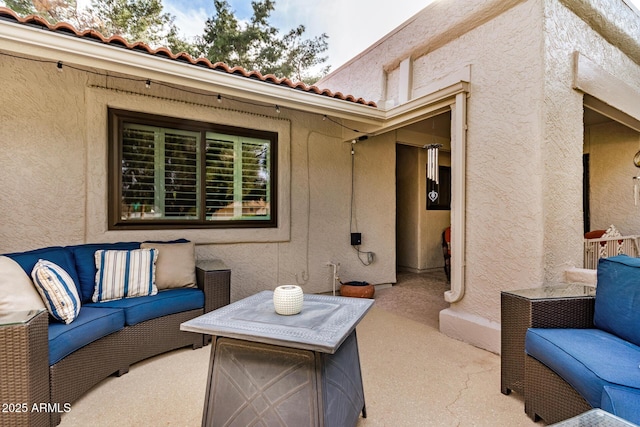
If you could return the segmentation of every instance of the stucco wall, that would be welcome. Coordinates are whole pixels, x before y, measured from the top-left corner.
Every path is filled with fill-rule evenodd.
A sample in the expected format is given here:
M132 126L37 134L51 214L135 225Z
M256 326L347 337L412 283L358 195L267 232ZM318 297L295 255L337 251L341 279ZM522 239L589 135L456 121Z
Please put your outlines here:
M554 215L546 215L545 236L545 246L547 250L545 260L546 272L545 276L548 281L553 281L560 277L565 268L582 265L582 178L583 129L582 125L583 105L582 94L572 89L573 69L573 52L578 51L613 76L635 88L640 90L640 67L615 46L607 41L584 21L559 2L547 0L545 15L545 81L545 141L546 151L545 196L546 211ZM620 16L628 8L621 2L595 0L589 3L613 16ZM592 194L591 202L596 203L597 192Z
M640 175L640 170L635 167L632 162L633 157L640 148L640 133L630 129L618 123L613 122L589 127L585 135L587 148L590 155L590 208L591 230L606 229L613 224L624 235L635 235L640 234L640 207L634 204L633 184L632 177Z
M55 64L44 66L36 62L4 57L0 63L0 79L3 83L3 101L0 106L3 125L0 129L0 192L1 200L0 253L25 250L50 245L65 245L101 241L189 238L197 243L197 258L219 258L232 269L232 300L285 283L300 283L307 293L331 291L331 269L325 264L330 261L341 264L340 275L344 280L364 280L374 283L395 282L395 217L393 210L381 211L377 205L395 206L394 163L380 161L394 156L394 145L382 136L357 144L354 175L355 203L353 227L364 234L362 250L375 252L375 263L365 268L349 243L349 224L351 180L351 144L347 143L343 128L319 116L283 109L278 115L272 107L257 107L227 99L219 106L216 100L154 85L148 90L140 83L94 75L67 68L61 74L55 70ZM106 231L106 204L107 106L178 117L277 131L280 139L280 195L284 206L277 230L230 231L218 230Z
M420 204L419 189L420 175L419 148L398 144L396 150L396 162L397 166L396 177L397 199L397 267L411 271L420 270L420 252L419 244L421 236L420 223Z
M326 83L346 92L362 89L352 77L363 73L372 78L379 69L379 84L358 95L373 98L378 95L395 102L400 60L410 57L413 61L413 94L424 94L426 88L469 65L471 70L467 117L466 212L466 269L464 298L451 306L450 311L490 329L500 320L500 291L539 286L561 280L564 269L582 264L582 197L583 107L582 94L573 88L574 51L580 52L617 78L637 88L640 83L639 66L622 52L632 52L635 44L617 27L604 37L589 26L586 21L609 25L595 15L581 18L566 7L573 3L577 12L588 4L587 10L605 14L616 24L633 22L626 5L622 1L606 0L580 1L536 0L500 2L461 1L435 2L418 15L326 79ZM616 31L625 46L622 51L616 45Z

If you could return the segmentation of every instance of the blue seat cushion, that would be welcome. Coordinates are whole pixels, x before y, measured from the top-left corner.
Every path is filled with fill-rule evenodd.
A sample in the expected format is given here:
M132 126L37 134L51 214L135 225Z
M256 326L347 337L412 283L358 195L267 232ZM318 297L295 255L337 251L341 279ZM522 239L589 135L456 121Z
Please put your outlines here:
M75 260L75 267L79 281L79 290L82 303L90 302L95 288L97 269L95 263L95 252L98 250L131 250L140 248L140 243L136 242L121 242L119 243L106 243L84 244L73 246L68 246L67 249L72 253Z
M600 260L597 271L597 284L594 313L594 324L597 328L607 331L635 344L640 346L640 294L640 258L635 258L624 255L620 255Z
M104 308L99 308L82 306L78 317L70 324L51 322L48 328L49 352L49 364L53 365L68 355L88 344L107 335L122 329L125 324L125 318L123 310Z
M159 291L156 295L127 298L102 302L84 304L88 307L104 307L122 309L125 314L125 321L126 325L134 325L141 322L163 316L196 309L200 309L204 307L204 293L200 289L190 288L179 288Z
M67 272L74 282L79 293L80 291L79 284L79 278L75 266L73 255L69 250L63 247L58 246L54 247L47 247L25 252L4 254L18 263L30 278L33 269L37 262L41 259L49 261L57 265Z
M616 386L605 386L603 391L601 403L601 408L606 411L635 424L640 424L640 390Z
M614 335L598 329L559 329L529 328L526 334L525 341L525 351L559 375L568 383L593 407L599 407L604 386L617 385L640 389L640 347L626 341Z

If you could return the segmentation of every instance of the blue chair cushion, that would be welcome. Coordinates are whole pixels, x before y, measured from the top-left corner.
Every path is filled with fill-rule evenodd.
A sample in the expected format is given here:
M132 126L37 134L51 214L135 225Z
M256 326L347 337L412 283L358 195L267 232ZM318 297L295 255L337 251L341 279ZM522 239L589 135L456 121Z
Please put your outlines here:
M196 309L200 309L204 307L204 293L200 289L190 288L179 288L159 291L156 295L127 298L99 303L89 303L84 306L91 307L104 307L122 309L125 314L125 321L128 326L152 319L167 315Z
M594 314L594 325L598 328L611 333L640 346L640 294L640 259L622 255L600 260L597 271L597 284Z
M107 335L122 329L125 323L125 318L123 310L104 308L99 308L83 306L77 318L70 324L51 322L48 329L49 351L49 364L52 365L58 362L63 358L86 345Z
M635 424L640 425L640 390L616 386L605 386L603 391L601 403L601 408L606 411Z
M69 275L76 285L77 291L80 292L78 284L79 278L76 270L73 255L67 248L56 246L58 247L47 247L25 252L5 254L5 255L18 263L30 278L33 269L37 262L41 259L49 261L57 265L65 271Z
M593 407L599 407L604 386L617 385L640 389L640 370L638 366L640 361L640 347L599 329L559 329L531 328L526 332L525 342L525 351L559 375L568 383Z
M79 281L78 286L82 303L90 302L93 295L95 286L97 269L95 263L95 252L98 250L131 250L140 248L140 243L134 242L122 242L118 243L106 243L84 244L73 246L68 246L67 249L72 253L75 260L75 267Z

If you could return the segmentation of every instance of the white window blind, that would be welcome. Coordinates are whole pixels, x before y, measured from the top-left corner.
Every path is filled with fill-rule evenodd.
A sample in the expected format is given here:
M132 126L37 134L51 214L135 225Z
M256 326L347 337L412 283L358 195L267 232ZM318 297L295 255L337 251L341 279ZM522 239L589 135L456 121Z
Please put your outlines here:
M130 121L122 120L119 125L118 140L115 146L119 147L118 158L113 169L118 176L119 189L112 199L118 216L114 225L139 224L146 227L155 224L171 227L173 223L199 227L218 226L272 226L276 225L275 213L272 208L273 198L272 170L275 138L266 133L247 131L250 136L213 131L211 126L197 122L173 122L165 126L154 125L163 122L155 116L145 123L144 117L137 121L139 114ZM236 132L243 129L228 128Z
M176 219L180 220L198 218L200 185L199 170L199 157L200 133L134 124L124 123L122 146L122 219Z
M270 219L270 169L270 141L253 138L208 132L206 136L206 175L207 189L206 214L208 220L225 220L232 219L237 220Z

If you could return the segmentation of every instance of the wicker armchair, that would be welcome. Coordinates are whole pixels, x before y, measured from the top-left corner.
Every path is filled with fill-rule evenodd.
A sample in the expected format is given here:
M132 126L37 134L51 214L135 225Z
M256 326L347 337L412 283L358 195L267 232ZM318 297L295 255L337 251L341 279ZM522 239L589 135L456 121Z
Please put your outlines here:
M576 390L553 371L533 357L526 355L525 360L525 373L524 390L525 412L532 420L537 421L541 418L549 425L575 416L592 408L587 402ZM592 300L582 305L583 311L574 310L564 310L554 321L553 327L584 328L593 328L594 301ZM556 324L561 320L563 324Z

